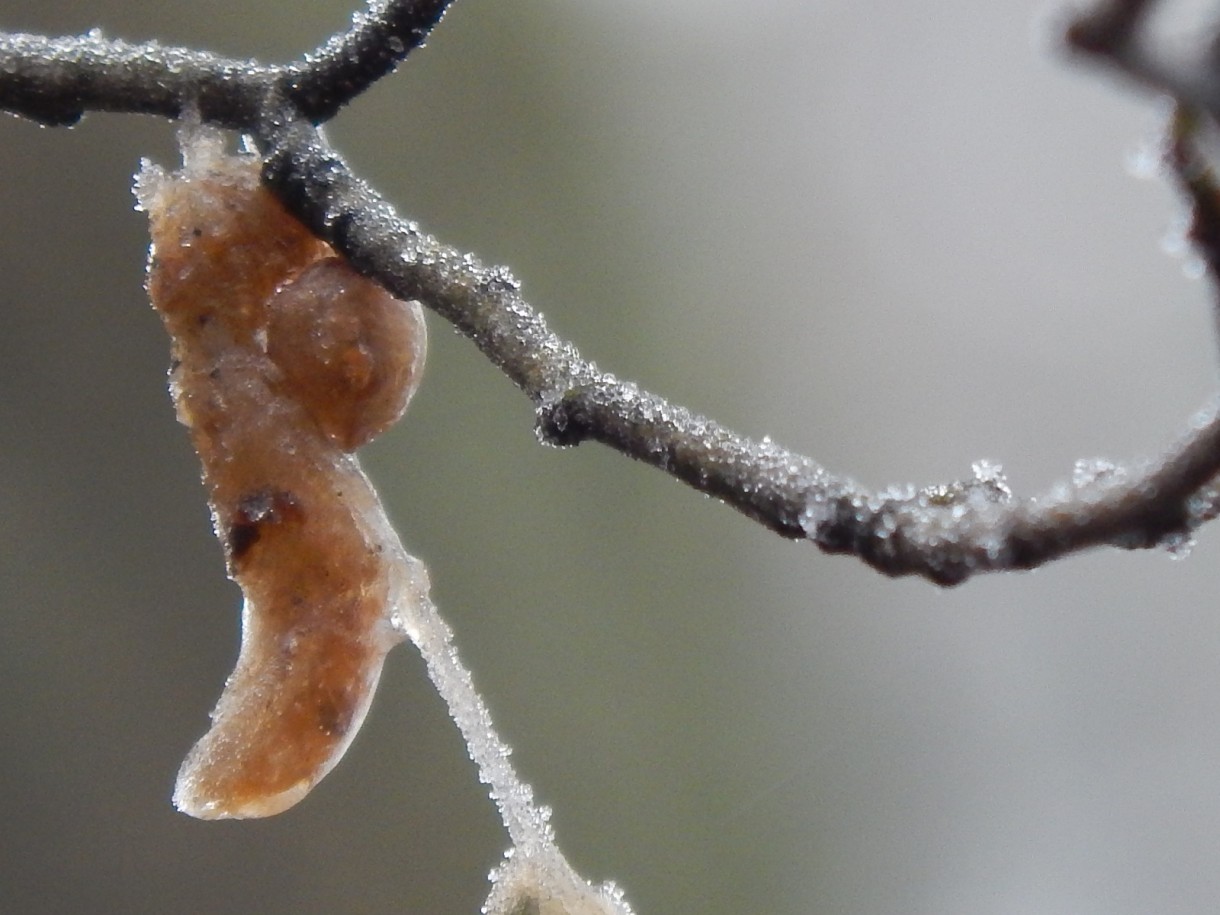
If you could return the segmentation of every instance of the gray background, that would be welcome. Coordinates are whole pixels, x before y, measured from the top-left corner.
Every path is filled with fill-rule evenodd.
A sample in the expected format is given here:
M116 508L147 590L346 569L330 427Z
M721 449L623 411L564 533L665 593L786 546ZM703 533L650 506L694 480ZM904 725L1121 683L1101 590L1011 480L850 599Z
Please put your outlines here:
M1055 58L1047 9L1038 3L667 0L461 0L426 48L333 124L331 138L402 210L451 243L513 266L530 300L603 366L751 435L767 434L871 485L960 479L978 457L1003 460L1019 492L1035 492L1068 475L1076 457L1153 454L1211 394L1217 364L1206 288L1158 247L1178 211L1171 191L1131 176L1124 164L1159 123L1155 104ZM1200 913L1220 900L1220 543L1206 530L1191 559L1105 552L944 592L783 541L661 475L593 445L562 453L535 445L529 404L465 342L435 320L429 374L408 419L365 457L409 546L431 565L437 598L524 774L551 806L562 846L585 876L620 880L640 913L982 913ZM0 910L18 912L476 913L506 840L412 648L395 651L368 723L343 764L298 808L269 822L205 824L173 812L168 791L236 655L238 598L210 535L195 459L163 391L168 346L140 288L147 235L127 189L140 155L173 162L172 128L149 119L93 115L71 132L0 119L0 392ZM3 2L0 26L59 33L90 28L282 61L345 22L345 3Z

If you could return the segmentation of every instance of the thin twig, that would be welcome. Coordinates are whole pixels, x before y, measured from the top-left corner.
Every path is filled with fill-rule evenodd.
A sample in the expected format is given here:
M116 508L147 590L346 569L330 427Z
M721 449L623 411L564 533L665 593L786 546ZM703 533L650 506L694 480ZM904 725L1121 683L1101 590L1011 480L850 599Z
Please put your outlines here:
M1203 260L1213 284L1220 288L1220 184L1214 171L1199 147L1198 142L1203 116L1198 112L1180 104L1175 110L1171 122L1165 158L1190 206L1190 222L1187 228L1187 237ZM1220 302L1216 302L1216 308L1220 313Z
M1220 69L1217 65L1216 38L1190 49L1177 48L1173 51L1155 46L1147 26L1157 0L1103 0L1088 11L1077 16L1068 26L1065 33L1065 46L1083 58L1106 66L1138 84L1220 117Z
M1101 54L1115 54L1137 43L1142 28L1146 23L1156 0L1103 0L1092 9L1079 15L1069 26L1065 36L1069 45L1083 52Z
M96 34L55 38L20 33L0 34L0 108L53 127L75 124L87 110L149 114L177 119L191 106L203 122L239 131L252 131L266 111L270 94L288 100L302 116L317 124L330 119L346 104L388 73L425 39L453 0L381 0L353 18L352 28L335 35L301 61L279 66L264 66L253 60L231 60L202 52L150 42L135 45Z
M453 0L378 0L368 11L355 14L351 28L330 38L323 46L307 55L303 61L283 68L279 79L281 91L301 114L317 124L330 119L345 105L382 77L388 74L416 48L420 46L451 4Z
M52 127L73 125L88 111L152 114L177 120L187 104L194 104L204 122L231 129L248 129L256 120L271 81L271 71L250 61L231 60L196 51L150 43L132 44L94 34L57 38L19 33L0 35L0 108Z

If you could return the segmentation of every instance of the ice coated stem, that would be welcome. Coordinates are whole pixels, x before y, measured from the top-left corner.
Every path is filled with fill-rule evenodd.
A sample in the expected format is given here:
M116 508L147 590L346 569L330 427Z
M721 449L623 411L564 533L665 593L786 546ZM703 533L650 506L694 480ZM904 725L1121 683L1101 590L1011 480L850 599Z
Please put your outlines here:
M487 915L512 915L520 910L550 915L631 915L631 908L613 883L593 887L572 869L557 846L549 822L550 810L535 804L531 787L520 779L510 761L511 750L498 736L487 708L452 643L452 632L425 592L397 608L395 623L421 652L430 677L457 726L497 809L512 844L504 864L492 874L493 888L484 910ZM408 570L409 581L427 581L422 568Z
M400 625L419 650L426 664L430 678L444 701L467 746L471 758L478 768L480 780L489 786L489 795L496 804L512 845L526 852L552 844L547 811L534 806L531 788L520 780L510 761L511 750L498 736L484 702L475 688L470 673L462 663L452 642L452 632L429 598L413 603L400 612Z

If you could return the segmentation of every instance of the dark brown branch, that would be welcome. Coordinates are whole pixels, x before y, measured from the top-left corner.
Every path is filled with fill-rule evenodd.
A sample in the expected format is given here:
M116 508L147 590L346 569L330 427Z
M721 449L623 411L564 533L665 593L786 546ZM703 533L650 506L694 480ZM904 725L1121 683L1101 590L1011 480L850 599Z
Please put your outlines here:
M956 584L979 572L1030 568L1083 548L1105 544L1129 548L1174 546L1217 512L1220 495L1211 481L1220 473L1220 418L1214 412L1194 423L1182 442L1158 462L1132 470L1108 467L1036 499L1015 500L996 468L977 464L973 479L919 490L909 487L873 493L766 439L755 442L603 372L550 330L543 318L527 304L510 272L447 247L402 218L324 142L314 127L403 59L443 14L446 2L376 4L356 25L295 65L269 68L156 45L132 46L96 38L51 40L29 36L0 36L0 107L52 124L70 123L86 110L127 111L176 117L192 107L204 122L253 133L265 157L264 180L294 213L365 273L402 298L419 300L455 325L536 404L539 440L560 447L595 439L724 501L785 537L810 539L826 552L853 554L888 575L919 575L941 584ZM1150 2L1108 3L1109 16L1082 19L1071 33L1077 49L1108 58L1153 85L1169 85L1142 70L1134 38ZM1196 242L1211 246L1213 236L1197 232Z
M1091 10L1079 16L1069 24L1065 34L1067 48L1088 60L1100 64L1145 87L1171 96L1178 101L1208 112L1214 117L1220 117L1220 70L1218 66L1216 37L1187 52L1180 48L1174 51L1160 47L1153 41L1148 24L1157 0L1102 0Z
M255 122L270 83L270 71L249 61L229 60L201 52L162 46L156 43L134 44L92 36L53 38L24 34L0 34L0 108L53 127L75 124L87 110L149 114L178 119L187 105L194 103L205 122L232 129L245 129Z
M1109 54L1121 49L1128 48L1137 41L1141 29L1151 13L1155 0L1105 0L1090 11L1081 15L1069 25L1065 36L1069 45L1082 52L1098 54Z
M266 111L270 92L288 100L300 114L314 123L323 123L378 79L387 74L426 38L453 0L382 0L354 18L352 29L336 35L301 61L282 66L264 66L253 60L239 61L157 43L131 44L94 35L54 38L25 34L0 35L0 108L54 127L75 124L87 110L151 114L177 119L188 105L198 110L202 122L240 131L251 131Z
M561 401L540 410L542 434L559 445L594 439L662 469L699 490L720 498L784 536L810 538L825 552L855 555L889 576L918 575L942 585L959 584L977 573L1031 568L1076 551L1105 544L1128 548L1174 547L1187 541L1193 529L1213 516L1217 496L1209 484L1216 473L1220 446L1220 414L1198 421L1194 432L1144 473L1129 473L1117 467L1035 499L1015 500L997 468L976 463L974 479L915 491L911 486L874 493L764 439L761 443L737 436L717 424L628 385L612 381L570 391Z
M439 22L452 0L381 0L368 11L354 15L352 28L333 37L318 50L307 55L303 62L284 67L280 79L280 88L284 96L306 117L317 124L330 119L345 105L382 77L390 73L413 50L421 45L434 26Z
M1201 128L1199 113L1180 105L1172 118L1166 157L1172 172L1190 205L1191 220L1187 230L1187 237L1204 261L1214 286L1220 289L1220 185L1212 168L1198 146L1197 136Z

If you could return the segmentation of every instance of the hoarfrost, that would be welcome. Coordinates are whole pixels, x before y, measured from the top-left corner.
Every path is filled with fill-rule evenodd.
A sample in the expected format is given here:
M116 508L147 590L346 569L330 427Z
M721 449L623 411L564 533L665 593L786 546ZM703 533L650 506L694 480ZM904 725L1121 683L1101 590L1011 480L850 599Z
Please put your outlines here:
M1187 212L1175 217L1160 243L1162 250L1172 257L1181 261L1181 268L1185 276L1190 279L1199 279L1206 273L1206 262L1197 254L1196 245L1190 240L1191 215Z
M1165 537L1160 543L1169 553L1171 558L1179 560L1188 558L1196 543L1195 539L1191 534L1184 532L1176 532Z
M493 890L482 909L483 915L634 915L622 892L613 882L594 887L582 880L552 845L548 853L527 856L514 849L506 853L504 863L489 875Z
M1076 461L1073 468L1072 481L1073 485L1078 488L1085 488L1101 482L1112 481L1116 476L1121 474L1121 468L1116 463L1103 459L1095 458L1093 459L1081 459Z
M1124 156L1124 164L1128 173L1139 180L1151 180L1160 178L1164 170L1164 159L1163 148L1164 142L1162 138L1145 137L1132 149Z
M981 495L986 501L993 502L1010 500L1014 494L1009 486L1001 464L984 459L972 463L972 470L974 477L974 486L970 488L970 495Z

